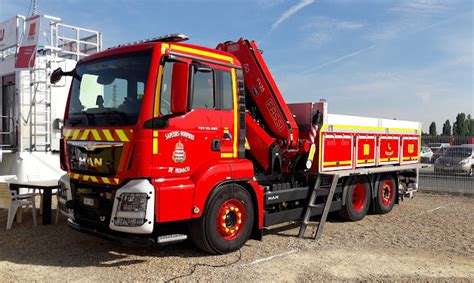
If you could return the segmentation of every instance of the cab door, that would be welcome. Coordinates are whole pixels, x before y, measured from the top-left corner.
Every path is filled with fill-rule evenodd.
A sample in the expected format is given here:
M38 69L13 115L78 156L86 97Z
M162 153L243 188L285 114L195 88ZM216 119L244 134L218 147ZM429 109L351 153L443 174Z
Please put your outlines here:
M237 116L234 108L235 86L235 79L234 72L227 68L220 69L215 69L217 86L216 101L220 111L221 125L220 137L221 149L221 158L225 160L236 158L237 132Z

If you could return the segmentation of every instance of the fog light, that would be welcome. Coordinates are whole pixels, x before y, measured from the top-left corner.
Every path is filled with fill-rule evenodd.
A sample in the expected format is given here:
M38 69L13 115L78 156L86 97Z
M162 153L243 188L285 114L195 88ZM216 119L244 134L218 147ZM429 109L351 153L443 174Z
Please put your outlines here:
M118 226L132 226L130 227L136 226L140 226L144 224L145 223L145 219L144 218L138 219L140 218L123 218L117 217L114 222L115 225Z

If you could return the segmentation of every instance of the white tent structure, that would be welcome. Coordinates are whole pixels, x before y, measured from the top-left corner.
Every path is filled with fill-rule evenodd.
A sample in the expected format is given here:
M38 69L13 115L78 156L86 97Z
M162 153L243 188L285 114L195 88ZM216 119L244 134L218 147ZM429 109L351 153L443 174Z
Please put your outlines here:
M28 69L15 69L15 63L19 55L19 49L23 37L27 35L25 24L27 20L24 16L18 15L0 23L0 171L0 175L16 175L18 179L23 181L59 178L63 173L60 169L59 162L59 142L65 106L71 81L70 77L64 78L54 86L50 84L49 77L53 70L59 67L66 71L71 70L75 67L77 61L86 56L102 50L102 34L97 31L82 28L65 24L61 18L44 15L40 15L39 24L39 38L38 43L34 51L36 54L34 66Z

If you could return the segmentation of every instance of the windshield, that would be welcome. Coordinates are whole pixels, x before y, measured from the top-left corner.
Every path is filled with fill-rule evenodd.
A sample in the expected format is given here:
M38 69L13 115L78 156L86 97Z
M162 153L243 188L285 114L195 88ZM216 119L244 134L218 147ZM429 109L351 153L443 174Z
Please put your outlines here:
M462 157L466 158L471 156L472 152L472 149L470 148L450 148L446 151L445 156L454 157Z
M97 126L120 125L124 126L136 124L142 101L144 95L146 82L148 75L151 58L151 52L136 52L95 60L81 64L76 67L72 88L68 113L67 126L90 125Z

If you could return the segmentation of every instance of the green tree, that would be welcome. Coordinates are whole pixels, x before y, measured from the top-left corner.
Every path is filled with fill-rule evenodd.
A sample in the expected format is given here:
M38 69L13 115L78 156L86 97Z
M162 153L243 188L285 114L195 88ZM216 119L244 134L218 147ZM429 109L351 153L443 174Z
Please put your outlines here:
M436 124L434 121L430 124L429 131L429 135L434 136L436 136L437 135Z
M456 136L466 136L468 133L468 126L469 128L468 122L467 122L465 113L458 113L456 117L456 121L453 125L453 135Z
M468 127L467 125L468 131L467 135L470 136L474 136L474 118L472 118L470 114L467 115L467 119Z
M451 124L449 120L450 119L446 120L444 124L443 123L442 134L444 136L451 136L452 129Z

